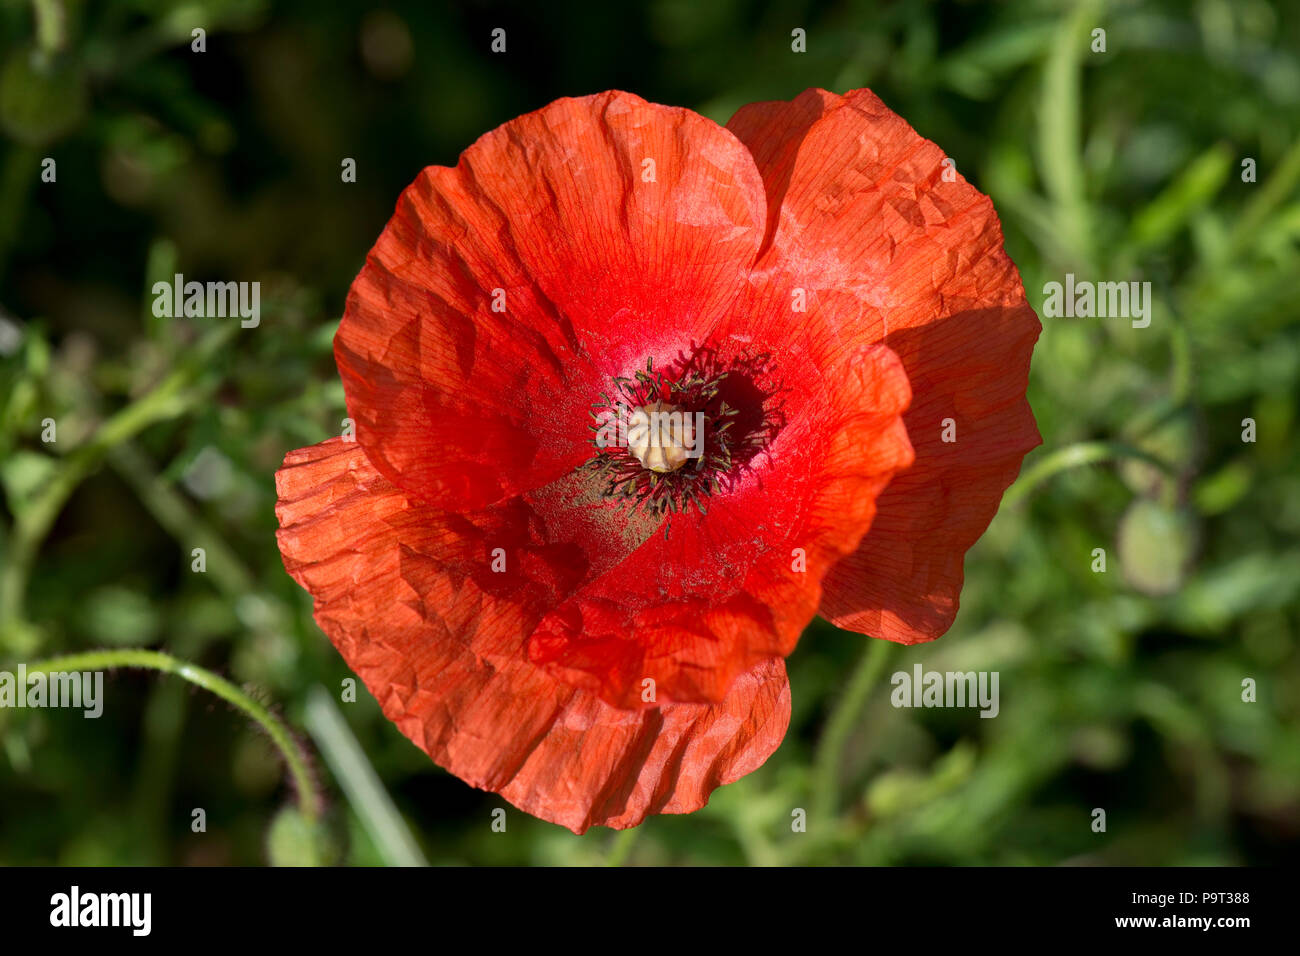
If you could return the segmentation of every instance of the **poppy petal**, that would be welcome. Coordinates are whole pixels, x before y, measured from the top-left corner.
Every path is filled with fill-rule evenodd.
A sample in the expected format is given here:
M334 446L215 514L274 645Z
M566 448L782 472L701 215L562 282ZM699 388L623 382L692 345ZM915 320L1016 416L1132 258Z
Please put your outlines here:
M558 101L488 132L464 152L456 168L428 167L409 187L355 282L334 345L358 441L388 481L445 508L474 508L539 487L573 469L586 455L590 407L613 377L701 342L735 294L761 242L767 199L748 150L728 131L688 110L651 104L629 93L614 92Z
M563 549L547 553L542 545L504 573L466 572L468 556L483 554L494 534L522 535L533 519L518 501L475 516L447 515L393 486L375 469L358 443L335 439L290 453L277 474L279 541L287 571L314 596L316 620L399 729L436 762L473 786L497 792L526 812L581 833L591 826L633 827L651 813L687 813L705 804L711 791L756 769L778 746L788 726L791 695L781 660L764 660L736 678L724 700L716 704L673 704L629 710L611 707L592 694L558 680L525 659L521 636L551 600L573 584Z
M964 554L989 524L1024 455L1041 441L1025 396L1029 359L1041 326L1026 300L1018 273L1005 253L1000 225L989 200L958 175L939 147L923 138L867 89L841 96L811 89L792 101L759 103L741 108L727 125L752 151L768 191L769 221L759 265L819 300L818 318L847 341L880 338L901 358L916 397L904 418L917 461L878 497L876 520L856 551L833 568L826 578L821 613L839 626L908 644L934 639L950 626L957 610Z

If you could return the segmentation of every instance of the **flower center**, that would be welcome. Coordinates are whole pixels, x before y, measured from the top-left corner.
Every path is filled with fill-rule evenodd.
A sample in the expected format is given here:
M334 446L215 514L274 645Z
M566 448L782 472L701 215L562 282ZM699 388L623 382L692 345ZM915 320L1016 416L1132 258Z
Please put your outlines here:
M676 471L693 458L701 458L703 450L704 412L692 414L677 406L658 400L633 410L628 422L628 449L644 468L657 473L664 474Z
M592 405L592 443L598 451L586 464L604 481L603 497L660 515L684 514L691 506L704 515L708 499L730 485L740 470L766 442L773 424L764 406L766 396L750 384L751 368L738 362L722 369L709 352L699 351L689 359L681 358L669 371L657 370L649 359L644 369L613 380L613 389Z

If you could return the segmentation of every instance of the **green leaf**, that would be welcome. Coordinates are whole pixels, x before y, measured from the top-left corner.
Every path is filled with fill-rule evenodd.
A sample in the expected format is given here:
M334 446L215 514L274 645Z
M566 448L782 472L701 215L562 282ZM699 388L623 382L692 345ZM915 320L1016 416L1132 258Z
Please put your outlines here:
M1164 244L1184 227L1196 212L1208 205L1223 187L1233 167L1234 157L1227 144L1220 143L1209 149L1195 160L1172 182L1136 215L1131 228L1131 241L1136 248L1145 249Z

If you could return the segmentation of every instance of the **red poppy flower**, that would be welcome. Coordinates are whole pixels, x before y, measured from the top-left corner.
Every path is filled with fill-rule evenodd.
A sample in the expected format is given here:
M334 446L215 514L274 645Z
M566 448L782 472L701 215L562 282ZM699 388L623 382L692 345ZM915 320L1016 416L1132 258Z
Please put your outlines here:
M949 627L957 608L964 552L984 530L1038 434L1025 398L1028 361L1039 330L988 199L951 171L942 152L865 90L842 96L811 89L791 102L750 104L723 129L697 114L616 92L558 101L485 134L452 168L428 167L405 192L352 288L334 348L356 434L290 453L278 475L280 545L288 572L314 596L316 619L402 732L447 770L535 815L581 832L593 824L632 827L650 813L692 812L719 786L756 769L787 730L791 695L782 661L817 612L843 627L907 644L932 639ZM680 417L646 439L646 419Z

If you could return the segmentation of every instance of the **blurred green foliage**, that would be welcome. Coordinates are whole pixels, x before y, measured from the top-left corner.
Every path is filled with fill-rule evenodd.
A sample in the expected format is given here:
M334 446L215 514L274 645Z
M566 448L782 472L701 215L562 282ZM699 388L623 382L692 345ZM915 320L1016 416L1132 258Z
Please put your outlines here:
M6 510L0 546L0 665L107 645L156 647L255 686L311 744L332 807L322 827L295 811L274 748L233 710L176 678L125 670L109 675L106 714L0 710L0 863L472 862L477 863L1270 863L1290 857L1300 840L1300 486L1296 413L1300 362L1300 8L1255 0L951 3L654 0L647 4L397 3L373 9L351 2L0 0L0 475ZM425 164L450 164L478 134L557 97L620 87L724 121L746 101L792 97L807 87L871 87L993 198L1033 305L1068 271L1087 279L1151 281L1156 304L1149 329L1109 319L1044 318L1029 394L1045 440L968 562L961 614L949 635L929 646L898 648L814 623L790 661L795 713L787 741L759 772L718 791L703 812L580 837L510 810L507 834L491 832L491 811L503 803L444 774L385 721L371 698L332 706L347 670L310 618L309 598L284 574L274 542L273 474L286 451L337 434L345 406L329 347L347 289L402 190ZM262 326L152 316L150 286L173 275L262 282ZM928 669L1000 671L1001 714L892 708L888 674L919 662ZM495 26L507 29L508 53L488 51ZM357 160L357 183L340 182L342 158ZM195 547L207 549L207 574L189 571ZM807 833L791 832L793 809L809 811ZM807 53L790 51L793 28L807 30ZM1092 832L1092 808L1107 810L1107 832ZM1242 679L1257 681L1258 701L1242 703ZM207 832L191 832L192 809L205 809ZM57 422L57 443L40 440L45 418ZM206 30L205 52L191 50L193 27ZM41 181L46 157L56 160L57 182Z

